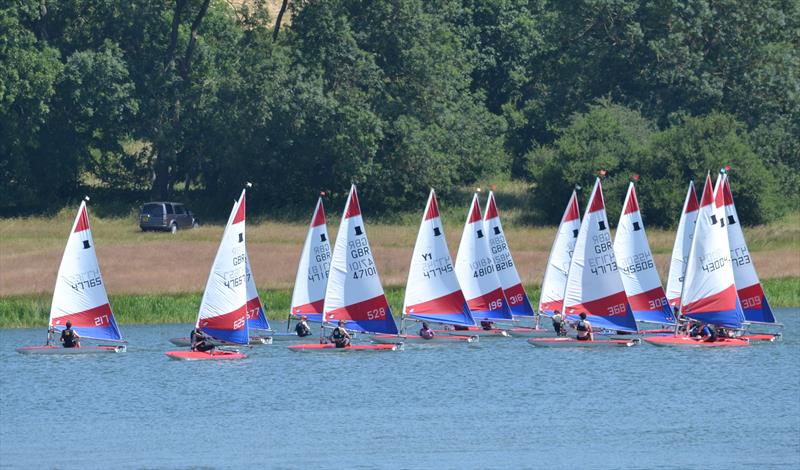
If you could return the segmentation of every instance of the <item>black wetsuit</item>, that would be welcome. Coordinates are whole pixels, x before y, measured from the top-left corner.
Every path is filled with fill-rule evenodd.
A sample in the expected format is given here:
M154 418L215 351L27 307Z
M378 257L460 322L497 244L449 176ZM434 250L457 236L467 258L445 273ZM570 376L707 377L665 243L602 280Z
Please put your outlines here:
M63 347L68 348L72 348L77 346L77 337L74 331L70 328L67 328L62 331L61 336L61 340L63 343Z
M212 339L202 331L198 332L194 330L190 335L191 345L192 351L206 352L214 349L215 347L212 342Z
M350 338L346 334L342 328L336 327L333 331L331 335L333 341L336 348L344 348L350 345Z
M306 323L304 322L300 322L295 326L295 331L298 337L305 337L310 335L311 333L310 329Z

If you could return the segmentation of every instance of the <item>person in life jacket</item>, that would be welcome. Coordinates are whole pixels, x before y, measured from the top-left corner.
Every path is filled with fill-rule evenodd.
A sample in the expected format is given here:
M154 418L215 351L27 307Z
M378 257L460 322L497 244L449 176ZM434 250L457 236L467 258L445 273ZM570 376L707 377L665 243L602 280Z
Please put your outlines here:
M308 324L307 320L307 316L303 315L300 319L295 328L295 331L298 337L305 337L311 335L311 330Z
M200 327L195 327L197 328L193 329L190 335L191 349L192 351L207 352L212 351L215 347L212 341L212 338L202 331Z
M71 321L66 321L66 328L62 330L60 340L64 348L80 348L80 338L74 330L72 330L72 325Z
M430 340L434 338L435 334L434 332L429 326L427 322L423 322L422 325L421 329L419 331L419 336L426 340Z
M486 320L484 320L480 322L480 325L483 330L492 330L493 328L493 322Z
M336 348L344 348L349 346L351 342L351 337L349 333L346 329L344 320L339 320L338 325L332 332L331 337L330 337Z
M577 335L576 339L580 341L593 341L593 332L592 327L588 320L586 320L587 314L581 311L580 315L580 319L576 325Z
M552 319L552 325L557 336L566 336L566 329L564 320L563 316L559 310L555 310Z

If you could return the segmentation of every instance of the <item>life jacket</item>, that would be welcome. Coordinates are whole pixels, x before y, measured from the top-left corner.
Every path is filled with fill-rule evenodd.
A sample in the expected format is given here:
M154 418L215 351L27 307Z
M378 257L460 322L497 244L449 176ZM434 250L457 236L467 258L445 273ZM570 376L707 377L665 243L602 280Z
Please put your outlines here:
M713 342L717 341L718 337L718 332L717 334L716 328L713 328L709 327L709 336L707 340L705 340L709 342Z
M303 337L307 336L311 334L311 332L307 324L303 322L301 322L296 325L295 331L299 337Z
M64 340L64 344L63 342L64 347L75 347L76 344L74 331L71 329L66 329L62 331L62 337Z
M435 333L430 329L426 329L422 328L424 329L420 329L419 336L423 338L424 339L432 339L435 335Z
M340 327L336 327L333 331L331 336L335 344L338 346L346 345L349 341L348 338Z
M585 320L581 320L577 323L576 328L576 330L580 332L588 332L589 328L587 323Z

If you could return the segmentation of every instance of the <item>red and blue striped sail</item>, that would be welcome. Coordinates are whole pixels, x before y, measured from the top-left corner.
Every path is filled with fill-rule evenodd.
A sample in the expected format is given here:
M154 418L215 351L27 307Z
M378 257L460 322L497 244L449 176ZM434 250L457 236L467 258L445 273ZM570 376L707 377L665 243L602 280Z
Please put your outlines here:
M325 295L330 267L331 253L322 198L319 197L305 241L298 267L293 291L290 314L298 317L304 315L311 321L322 322Z
M234 204L209 276L198 315L197 326L215 339L238 344L249 344L249 331L247 317L247 255L245 235L245 190L243 190L240 198Z
M457 279L445 236L435 193L432 188L429 196L413 252L404 299L404 313L413 318L441 323L471 326L475 323Z
M495 269L499 278L508 305L513 316L532 317L534 312L515 265L505 235L496 205L494 194L491 190L488 197L487 207L484 219L484 225L487 233L492 255L495 262Z
M323 322L331 322L346 321L346 328L353 330L377 333L397 334L398 330L393 318L379 278L378 272L367 237L358 199L355 185L352 185L334 247L325 296Z
M681 311L685 316L719 326L740 328L744 318L738 298L731 261L727 229L724 214L724 202L720 180L717 181L717 188L713 191L710 175L707 175L702 195L687 265L681 302Z
M68 320L72 323L72 328L80 337L107 340L122 340L121 335L110 306L97 259L85 201L80 206L71 230L59 269L54 290L49 322L50 326L58 330L63 330Z
M259 296L249 260L249 255L246 260L247 292L247 321L249 329L270 330L271 328L267 319L264 308Z
M735 283L739 299L742 306L745 320L753 322L776 323L775 317L765 295L746 243L735 206L727 174L723 179L723 195L727 230L730 246L730 250Z
M569 321L577 321L580 313L585 313L594 327L625 331L637 331L636 321L630 306L618 269L605 208L600 179L597 178L582 221L571 262L564 299L564 309Z
M547 265L543 279L539 304L539 311L547 316L552 316L555 311L563 311L564 296L570 264L581 223L576 191L573 191L562 218L550 252Z
M497 275L479 205L477 193L473 196L458 251L455 268L457 277L473 317L477 320L509 320L513 319L511 311L508 307L499 277Z
M617 265L633 314L637 321L665 324L675 324L675 319L663 289L650 248L639 206L634 183L631 181L623 206L623 210L617 227L614 248Z

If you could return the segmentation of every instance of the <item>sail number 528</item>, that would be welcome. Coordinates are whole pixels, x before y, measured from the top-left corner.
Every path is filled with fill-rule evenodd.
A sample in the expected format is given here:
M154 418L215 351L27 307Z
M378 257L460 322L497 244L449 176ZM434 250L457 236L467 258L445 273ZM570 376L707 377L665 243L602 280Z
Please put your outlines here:
M386 316L386 312L385 308L382 307L377 309L367 311L366 313L368 321L369 320L377 320L384 319Z

